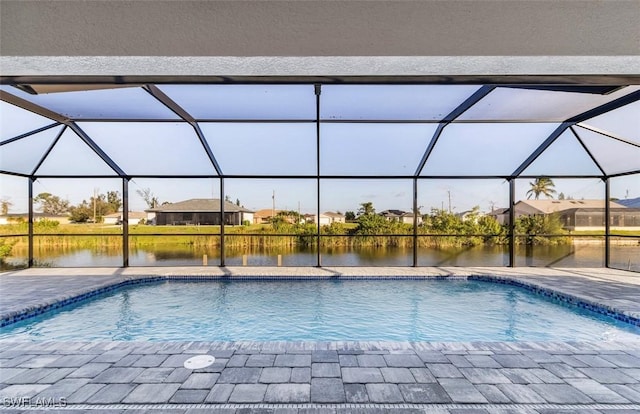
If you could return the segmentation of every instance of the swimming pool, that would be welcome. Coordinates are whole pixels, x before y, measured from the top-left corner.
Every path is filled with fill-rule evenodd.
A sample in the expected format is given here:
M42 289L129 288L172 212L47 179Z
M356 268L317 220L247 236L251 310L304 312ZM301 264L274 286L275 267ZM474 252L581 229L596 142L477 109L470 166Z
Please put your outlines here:
M188 282L169 281L127 286L84 302L4 327L0 330L0 340L33 340L212 341L337 341L360 340L405 341L558 341L581 340L640 340L640 327L627 324L584 310L556 303L517 287L471 280L371 280L289 281L222 281Z

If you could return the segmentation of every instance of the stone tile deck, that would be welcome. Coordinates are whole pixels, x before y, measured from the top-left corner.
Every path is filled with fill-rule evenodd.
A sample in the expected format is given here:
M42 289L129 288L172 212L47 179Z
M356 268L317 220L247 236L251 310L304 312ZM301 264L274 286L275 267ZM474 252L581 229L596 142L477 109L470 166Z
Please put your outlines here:
M420 412L439 413L629 413L640 412L640 342L439 343L379 342L47 342L23 343L0 341L0 412L36 412L40 409L64 408L64 412L112 412L238 413L251 412L282 413ZM640 274L604 269L516 269L462 268L374 269L354 268L226 268L141 268L135 269L32 269L0 275L0 313L5 314L122 281L155 275L266 276L451 276L490 275L502 278L514 278L633 314L640 314ZM213 366L196 370L184 369L183 361L199 353L216 356Z

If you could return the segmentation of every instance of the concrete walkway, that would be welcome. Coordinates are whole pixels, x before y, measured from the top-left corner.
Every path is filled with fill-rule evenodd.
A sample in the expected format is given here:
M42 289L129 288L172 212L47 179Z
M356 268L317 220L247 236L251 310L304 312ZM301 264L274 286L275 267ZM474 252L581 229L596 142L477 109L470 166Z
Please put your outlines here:
M500 343L315 342L49 342L17 343L3 340L0 345L0 412L31 412L55 408L70 412L94 411L118 413L123 411L193 413L205 412L342 413L360 412L499 413L640 413L640 342ZM372 268L331 268L327 269L265 268L141 268L135 269L32 269L0 275L0 314L5 315L126 280L157 276L205 275L215 277L279 277L485 276L518 280L529 285L561 292L635 315L640 314L640 274L604 269ZM216 357L214 365L196 370L183 367L185 360L201 353Z

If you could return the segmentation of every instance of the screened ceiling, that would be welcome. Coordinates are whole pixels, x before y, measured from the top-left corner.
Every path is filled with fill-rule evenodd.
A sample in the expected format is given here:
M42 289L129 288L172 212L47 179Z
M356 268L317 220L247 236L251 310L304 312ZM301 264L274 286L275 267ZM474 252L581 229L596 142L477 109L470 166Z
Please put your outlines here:
M610 177L640 173L640 86L474 85L330 84L151 84L129 85L0 85L0 173L29 177L327 177L503 178L549 176L558 177Z

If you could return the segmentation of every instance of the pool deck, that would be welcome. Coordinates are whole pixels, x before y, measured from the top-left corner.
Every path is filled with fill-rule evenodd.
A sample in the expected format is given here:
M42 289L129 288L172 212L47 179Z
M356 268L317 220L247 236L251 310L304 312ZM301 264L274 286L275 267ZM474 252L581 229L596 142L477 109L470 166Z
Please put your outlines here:
M0 340L0 412L30 412L58 407L58 412L103 412L242 413L247 412L286 413L417 412L462 414L481 413L640 413L640 340L636 342L484 342L462 343L412 342L50 342L19 343ZM450 277L486 276L501 281L512 281L606 308L631 318L640 318L640 274L609 269L489 268L309 268L190 267L184 268L136 268L30 269L0 274L0 316L15 315L119 283L155 277L271 278ZM212 354L217 360L210 367L193 370L182 367L185 360L197 354Z

